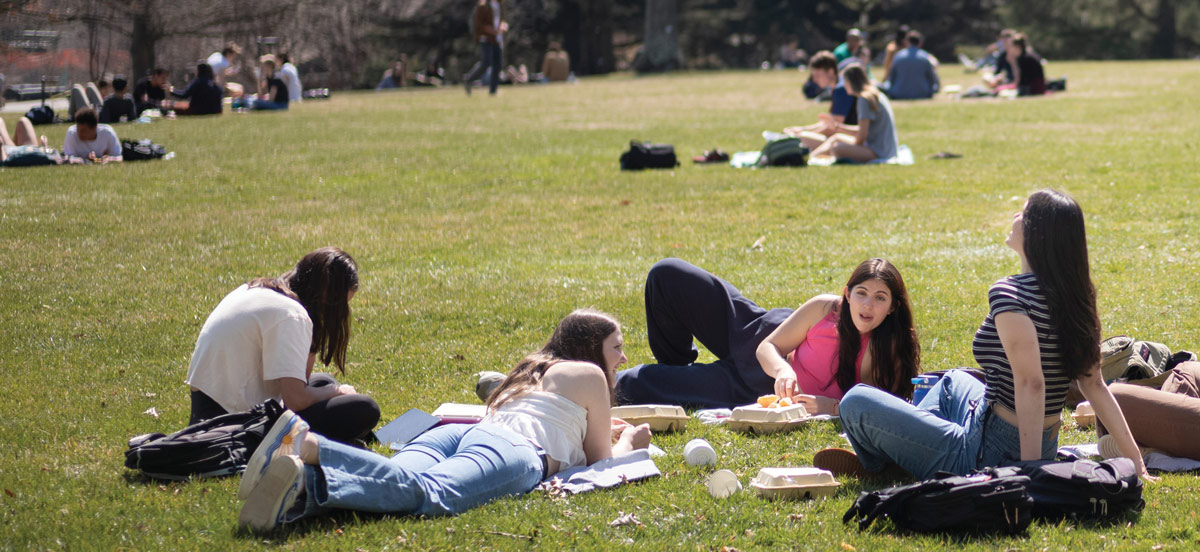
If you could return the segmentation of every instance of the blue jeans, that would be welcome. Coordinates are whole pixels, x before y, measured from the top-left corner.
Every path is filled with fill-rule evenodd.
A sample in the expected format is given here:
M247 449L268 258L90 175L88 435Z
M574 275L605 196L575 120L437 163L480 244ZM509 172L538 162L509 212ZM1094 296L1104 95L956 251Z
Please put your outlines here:
M288 102L275 102L262 99L254 99L250 104L250 108L253 110L288 110Z
M989 412L989 406L984 400L985 386L971 375L960 371L950 371L939 380L919 404L913 405L882 390L863 384L855 385L842 399L839 408L844 429L863 465L870 471L881 471L890 460L918 479L926 479L940 471L964 474L981 467L1009 464L1021 460L1018 429ZM1053 459L1057 449L1058 425L1044 431L1042 437L1042 459Z
M391 458L338 443L319 436L319 466L306 466L305 481L306 496L303 512L289 517L288 521L321 513L331 508L380 513L395 513L431 516L456 515L500 497L525 494L535 488L543 477L543 462L535 446L527 439L504 428L488 424L451 424L433 429L416 438Z
M499 44L492 44L486 41L480 43L480 54L481 58L464 77L464 81L468 84L481 77L486 69L491 68L489 75L489 94L495 94L499 83L500 74L502 70L502 55L503 47Z

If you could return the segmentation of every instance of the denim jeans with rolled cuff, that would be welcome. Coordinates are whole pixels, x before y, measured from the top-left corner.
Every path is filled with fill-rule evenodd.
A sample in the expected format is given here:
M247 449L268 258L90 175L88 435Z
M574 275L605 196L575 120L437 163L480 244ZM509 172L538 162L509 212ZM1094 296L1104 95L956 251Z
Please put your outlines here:
M863 384L855 385L842 399L839 408L844 430L861 462L870 471L882 471L889 461L897 464L919 480L927 479L940 471L963 475L981 467L1007 465L1021 460L1018 429L992 413L984 399L985 385L965 372L955 370L946 373L918 404L913 405L882 390ZM1042 459L1053 459L1057 450L1058 424L1042 432Z
M319 514L333 508L369 512L433 516L456 515L500 497L525 494L534 489L544 477L545 463L536 446L526 438L505 428L485 423L475 424L449 424L432 429L413 440L391 458L335 442L318 435L320 466L305 466L305 498L289 514L288 521Z

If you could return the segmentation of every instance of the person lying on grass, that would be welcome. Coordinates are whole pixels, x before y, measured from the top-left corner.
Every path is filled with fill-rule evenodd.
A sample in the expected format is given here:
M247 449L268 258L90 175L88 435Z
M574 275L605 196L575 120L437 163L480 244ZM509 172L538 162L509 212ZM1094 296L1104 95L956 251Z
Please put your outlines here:
M258 278L239 286L223 298L204 323L192 354L186 381L191 387L191 425L230 412L242 412L268 399L277 399L327 437L351 444L367 438L377 423L381 412L376 402L348 385L340 385L330 374L312 372L317 359L327 366L333 362L343 374L350 331L351 312L349 302L358 289L358 265L348 253L330 246L306 254L293 269L276 278Z
M857 99L858 126L839 125L827 140L811 152L813 157L831 156L840 159L848 159L863 163L879 159L886 160L895 157L900 149L890 101L870 81L862 65L853 64L843 70L842 75L848 92Z
M123 161L121 143L115 131L108 124L100 124L96 110L91 107L84 107L75 113L75 124L68 129L64 141L63 154L72 157L78 157L94 163L104 164Z
M426 432L389 457L339 444L309 430L302 420L288 412L281 416L249 461L241 486L250 489L238 521L254 531L268 531L279 525L335 509L430 516L459 514L500 497L528 493L547 477L568 468L592 463L649 446L651 433L647 425L631 426L610 418L614 370L625 361L621 328L610 315L590 310L577 310L562 320L545 346L521 360L488 399L488 415L478 424L448 424Z
M1139 446L1177 457L1200 460L1200 404L1200 362L1184 362L1172 369L1159 389L1139 385L1113 382L1108 388L1120 406L1133 437ZM1097 425L1097 432L1100 436L1099 453L1106 458L1125 456L1114 437L1110 435L1102 422Z
M1150 479L1121 409L1100 375L1100 322L1097 314L1095 288L1090 278L1083 210L1070 196L1053 190L1033 192L1022 210L1015 214L1007 244L1020 258L1021 273L995 281L988 292L989 312L973 341L973 355L986 374L986 385L962 370L949 371L916 406L864 384L851 388L841 400L841 421L855 452L829 448L814 455L814 465L841 474L871 476L883 472L891 462L921 480L941 471L962 475L977 468L1004 465L1026 460L1048 460L1056 458L1061 413L1070 381L1075 380L1122 453L1133 460L1143 479Z
M779 308L768 311L753 303L727 282L680 259L667 259L657 262L646 277L645 300L649 346L659 364L643 364L617 374L617 400L624 404L660 403L713 408L728 408L754 403L759 396L772 393L802 402L810 414L838 414L838 399L855 384L862 381L902 400L912 396L912 379L919 372L920 350L905 285L897 268L885 259L869 259L856 267L840 295L817 295L795 310ZM692 341L697 340L719 359L712 363L697 363L698 351Z

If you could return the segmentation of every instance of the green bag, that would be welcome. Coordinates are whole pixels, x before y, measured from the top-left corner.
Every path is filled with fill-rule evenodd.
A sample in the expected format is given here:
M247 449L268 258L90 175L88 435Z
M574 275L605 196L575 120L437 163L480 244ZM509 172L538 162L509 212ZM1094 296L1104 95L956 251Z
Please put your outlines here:
M794 166L801 167L806 166L810 151L803 144L799 138L790 137L769 141L764 147L758 161L758 166L762 167L771 166Z

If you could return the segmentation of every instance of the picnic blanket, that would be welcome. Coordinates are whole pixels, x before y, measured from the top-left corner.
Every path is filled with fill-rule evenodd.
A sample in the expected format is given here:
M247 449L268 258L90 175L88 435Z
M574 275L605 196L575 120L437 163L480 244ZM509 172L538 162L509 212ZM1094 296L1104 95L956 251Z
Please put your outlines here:
M571 494L577 494L603 488L610 488L625 483L662 475L651 457L651 450L639 449L626 454L600 461L588 466L581 466L561 471L545 479L538 488L545 491L561 490Z
M736 168L756 168L762 151L747 151L732 154L730 161L730 166ZM900 145L896 156L888 159L876 159L864 164L914 165L914 157L910 148L906 145ZM820 158L810 157L807 165L821 167L837 164L862 164L844 159L839 163L833 158L828 157Z
M1144 463L1148 469L1170 473L1200 470L1200 461L1186 458L1173 457L1158 451L1149 451L1144 456ZM1087 444L1063 446L1058 449L1058 456L1070 459L1077 459L1099 457L1098 444L1093 443Z

